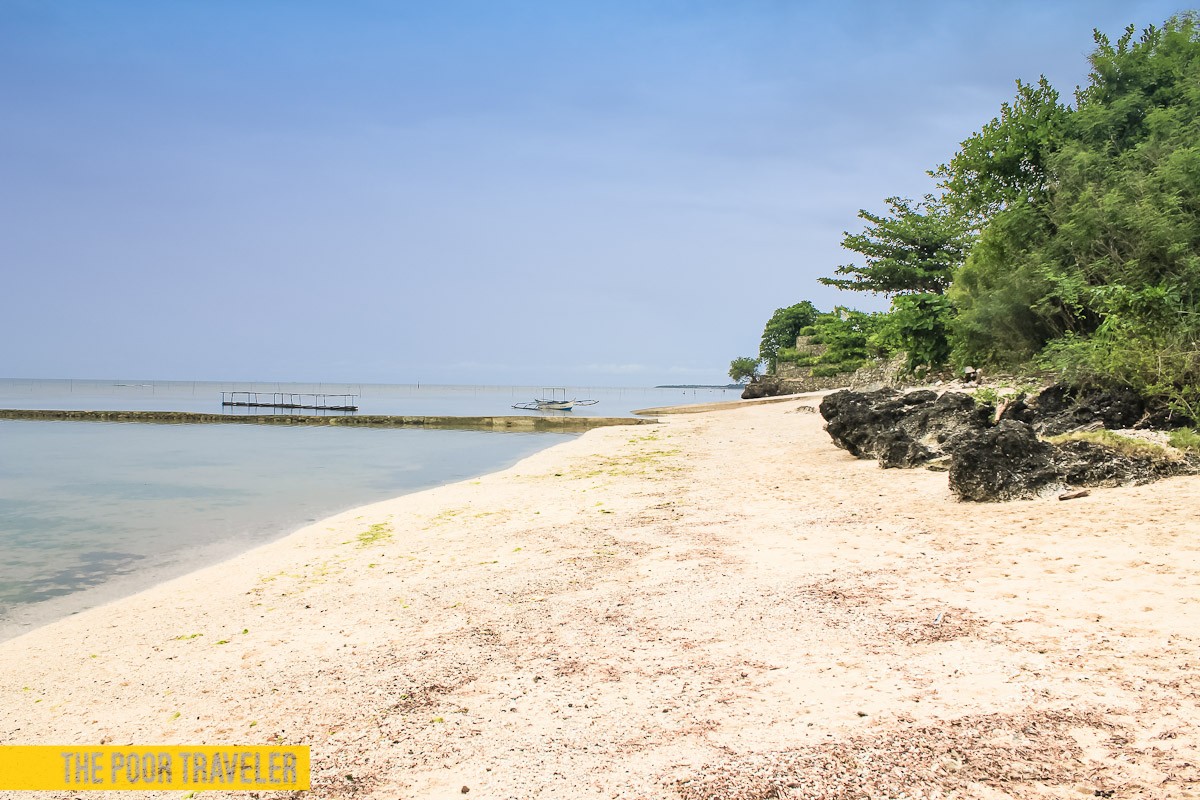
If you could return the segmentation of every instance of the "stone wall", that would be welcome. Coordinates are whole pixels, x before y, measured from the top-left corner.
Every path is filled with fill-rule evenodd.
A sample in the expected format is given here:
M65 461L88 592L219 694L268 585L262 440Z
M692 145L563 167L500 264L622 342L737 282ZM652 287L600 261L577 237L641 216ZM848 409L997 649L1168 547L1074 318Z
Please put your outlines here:
M875 362L851 373L820 377L811 375L811 368L786 363L777 365L775 374L763 377L751 383L743 394L743 399L849 388L859 390L870 390L887 387L896 388L911 384L911 379L898 377L907 359L902 353L888 360Z

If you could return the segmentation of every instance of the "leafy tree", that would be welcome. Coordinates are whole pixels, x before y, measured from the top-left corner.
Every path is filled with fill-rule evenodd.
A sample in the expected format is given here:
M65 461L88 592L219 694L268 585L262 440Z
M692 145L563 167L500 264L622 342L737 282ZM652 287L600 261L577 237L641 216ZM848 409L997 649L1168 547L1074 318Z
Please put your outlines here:
M732 360L730 364L729 374L730 378L736 382L740 382L752 379L758 375L761 359L750 357L739 357Z
M1059 100L1058 93L1042 75L1034 85L1017 80L1017 93L1013 102L1002 104L1000 114L963 142L953 159L929 174L940 179L944 200L952 211L966 218L982 221L1016 201L1040 201L1047 191L1051 180L1048 161L1061 142L1069 111Z
M963 262L972 238L968 224L960 217L950 212L930 195L921 203L894 197L885 199L891 214L884 216L861 210L858 216L868 223L864 231L858 234L844 233L842 247L862 255L865 261L863 266L852 264L840 266L834 271L849 278L818 278L821 283L843 289L889 295L913 293L924 294L942 294L950 284L954 270Z
M964 216L955 214L937 199L929 195L920 203L893 197L886 200L891 212L887 217L862 210L858 215L869 223L861 234L845 234L842 246L864 256L863 266L851 264L839 267L835 272L848 278L819 278L822 283L844 289L891 295L893 299L890 319L876 321L876 342L908 352L908 369L923 365L936 367L944 364L950 353L949 322L954 310L943 294L951 284L956 271L963 263L974 237L971 225Z
M967 363L996 365L1017 368L1034 358L1044 343L1075 327L1072 321L1076 312L1082 313L1077 304L1069 301L1078 293L1065 286L1060 293L1053 286L1064 277L1040 246L1048 237L1051 224L1040 208L1020 202L997 215L984 230L963 267L957 272L948 296L957 312L949 323L953 362L961 366Z
M937 367L945 364L951 353L949 326L953 311L950 300L942 294L904 294L893 298L891 310L887 315L881 315L880 329L874 340L877 346L884 345L888 350L904 352L907 356L906 369L911 372L919 367Z
M1097 31L1089 84L1076 92L1076 110L1062 113L1028 144L1041 171L1038 180L1001 198L949 294L960 312L954 323L955 360L1023 361L1042 351L1041 362L1079 380L1120 382L1169 400L1181 409L1195 409L1200 373L1196 353L1200 351L1200 239L1200 32L1195 15L1186 14L1145 30L1137 39L1131 27L1114 43ZM963 196L969 181L953 189Z
M759 355L761 360L766 362L768 371L774 373L780 349L794 346L797 337L802 329L813 324L820 312L810 301L803 301L794 305L776 310L766 324L761 338Z

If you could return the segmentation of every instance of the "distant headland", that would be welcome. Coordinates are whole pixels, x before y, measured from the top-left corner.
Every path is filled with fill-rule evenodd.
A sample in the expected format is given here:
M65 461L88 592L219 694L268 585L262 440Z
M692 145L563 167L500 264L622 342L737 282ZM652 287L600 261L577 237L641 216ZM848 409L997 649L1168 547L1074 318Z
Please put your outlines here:
M659 389L730 389L745 390L746 383L731 383L720 385L696 384L664 385L658 385L652 388Z

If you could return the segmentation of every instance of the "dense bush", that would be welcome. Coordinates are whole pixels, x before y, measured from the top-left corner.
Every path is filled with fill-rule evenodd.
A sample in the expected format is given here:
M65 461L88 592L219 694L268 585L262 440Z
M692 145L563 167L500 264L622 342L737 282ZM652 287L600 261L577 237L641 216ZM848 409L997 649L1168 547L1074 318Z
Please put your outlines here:
M866 313L839 307L832 312L819 314L813 324L802 329L800 334L809 337L811 344L820 346L820 352L801 352L794 348L783 348L779 354L780 360L803 367L810 367L813 375L819 377L851 372L865 365L883 352L873 341L883 315Z
M1189 12L1136 35L1132 25L1115 43L1097 31L1089 79L1068 105L1045 79L1017 85L1016 97L932 173L942 193L917 202L888 197L886 214L860 211L864 231L843 236L843 246L860 258L819 281L840 288L888 295L892 301L888 314L868 314L842 309L822 315L809 303L778 310L764 332L762 356L773 370L777 359L808 366L821 374L851 370L872 358L904 351L909 370L946 364L996 366L1012 370L1048 368L1072 383L1130 386L1148 399L1161 399L1190 418L1200 418L1200 22ZM792 343L801 331L829 347L823 355L797 352Z

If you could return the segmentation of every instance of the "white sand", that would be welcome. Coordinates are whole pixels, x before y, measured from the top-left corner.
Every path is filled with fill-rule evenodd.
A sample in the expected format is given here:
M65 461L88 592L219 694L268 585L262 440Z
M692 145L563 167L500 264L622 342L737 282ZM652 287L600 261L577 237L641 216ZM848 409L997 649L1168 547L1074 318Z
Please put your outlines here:
M660 427L598 429L492 476L356 509L235 559L0 644L0 731L8 744L310 744L315 796L401 798L496 798L971 797L1199 797L1200 478L1178 478L1145 487L1095 490L1085 499L968 506L950 498L944 472L882 470L832 447L815 412L787 403L665 418ZM382 538L358 541L374 525Z

